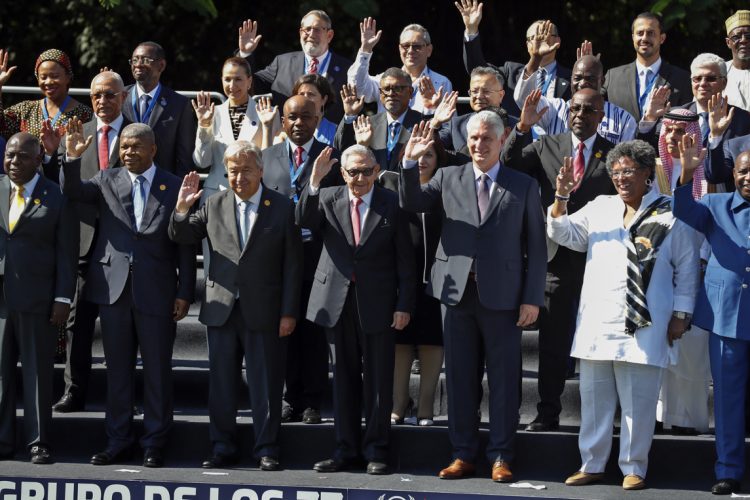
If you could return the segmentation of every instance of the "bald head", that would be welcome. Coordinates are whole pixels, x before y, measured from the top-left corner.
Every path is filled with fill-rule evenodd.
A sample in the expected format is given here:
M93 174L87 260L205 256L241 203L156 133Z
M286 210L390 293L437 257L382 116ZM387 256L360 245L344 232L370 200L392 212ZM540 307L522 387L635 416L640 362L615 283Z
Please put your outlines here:
M283 115L282 122L283 128L286 134L295 145L301 146L308 142L312 138L318 123L318 112L317 114L315 103L306 97L301 95L296 95L287 99L283 107Z
M25 184L31 180L37 172L42 162L41 144L38 138L26 132L21 132L12 136L9 140L6 146L4 160L4 168L6 173L14 184L19 185Z
M575 92L582 89L589 88L599 91L603 85L604 79L604 74L602 62L597 57L590 55L585 55L576 61L571 76L572 91Z
M91 86L92 91L99 83L111 83L111 85L119 91L124 90L125 86L122 77L117 73L113 71L103 71L98 74L92 79Z

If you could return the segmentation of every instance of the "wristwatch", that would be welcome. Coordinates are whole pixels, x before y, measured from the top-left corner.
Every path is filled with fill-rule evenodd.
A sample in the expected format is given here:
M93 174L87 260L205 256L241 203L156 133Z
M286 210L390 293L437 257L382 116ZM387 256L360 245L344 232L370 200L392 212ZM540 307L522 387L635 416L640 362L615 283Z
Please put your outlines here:
M692 318L692 314L686 312L680 311L674 311L672 315L674 317L681 320L685 320L690 321Z

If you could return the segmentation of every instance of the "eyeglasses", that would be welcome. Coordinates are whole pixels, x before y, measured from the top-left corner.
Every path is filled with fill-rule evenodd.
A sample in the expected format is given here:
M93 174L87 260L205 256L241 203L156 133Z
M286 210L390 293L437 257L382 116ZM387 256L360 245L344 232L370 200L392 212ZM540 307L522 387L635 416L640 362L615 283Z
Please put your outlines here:
M592 106L583 106L574 104L569 107L570 114L579 115L587 115L597 113L603 111Z
M479 88L475 88L473 89L469 89L469 94L474 97L484 94L485 95L490 95L495 93L499 93L502 89L491 89Z
M404 92L407 89L411 89L411 86L407 85L395 85L391 86L382 87L379 89L380 93L385 95Z
M371 176L374 172L375 168L373 167L366 167L368 168L352 169L344 169L349 177L354 178L360 175L367 177Z
M108 100L106 101L112 100L117 96L121 94L122 94L122 92L110 93L112 92L107 92L105 93L97 93L91 94L91 98L96 101L101 100Z
M699 84L703 82L704 81L707 83L715 83L722 77L714 75L706 75L702 76L695 76L691 77L691 81L695 84Z
M424 49L427 45L428 44L416 44L403 43L399 44L400 48L407 53L410 49L416 52L418 52Z
M611 179L626 178L630 178L634 177L637 171L643 168L625 168L625 169L614 171L614 169L611 173Z
M159 58L154 58L143 56L135 56L127 60L131 66L141 64L146 65L150 65L161 59Z
M320 34L329 30L331 29L329 28L313 26L301 26L299 30L301 34L302 33L309 35L313 33L316 34Z
M750 40L750 31L746 32L744 32L738 33L728 38L733 42L734 44L741 42L743 39Z

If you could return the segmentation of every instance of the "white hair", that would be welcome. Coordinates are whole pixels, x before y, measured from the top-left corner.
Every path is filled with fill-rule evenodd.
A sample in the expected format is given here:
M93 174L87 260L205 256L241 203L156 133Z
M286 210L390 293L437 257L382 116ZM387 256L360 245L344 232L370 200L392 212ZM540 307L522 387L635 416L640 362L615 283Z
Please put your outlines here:
M717 55L712 53L701 53L693 59L690 68L691 76L695 75L700 68L704 68L708 66L717 66L719 70L720 76L725 78L727 75L727 67L724 59Z
M489 126L497 138L503 137L505 127L501 118L498 113L488 110L482 110L473 115L467 122L467 131L470 135L481 123Z
M254 144L245 140L239 140L231 143L229 145L226 149L223 156L223 164L226 166L229 159L234 159L244 157L254 157L261 171L263 167L262 160L262 151Z
M112 80L116 83L118 88L124 90L125 86L124 82L121 76L117 73L113 71L105 71L99 73L92 79L90 87L92 89L97 82L106 78Z
M414 23L408 25L404 28L399 36L399 41L401 41L406 33L411 31L421 33L423 37L426 44L431 44L431 40L429 32L426 28L419 24Z
M350 156L360 156L365 158L368 162L373 164L378 163L372 151L368 147L361 145L356 144L351 146L344 150L341 156L341 162L342 168L346 167Z

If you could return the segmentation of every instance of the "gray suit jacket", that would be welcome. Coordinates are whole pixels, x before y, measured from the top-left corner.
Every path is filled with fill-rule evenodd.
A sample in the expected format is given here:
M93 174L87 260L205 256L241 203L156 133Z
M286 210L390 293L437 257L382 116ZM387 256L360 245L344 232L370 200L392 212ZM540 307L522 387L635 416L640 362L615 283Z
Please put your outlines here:
M416 279L415 264L407 217L399 208L397 194L375 185L372 202L361 232L360 244L355 248L347 186L323 188L315 195L311 195L309 189L305 190L297 206L297 220L302 226L322 234L324 244L315 275L307 311L307 319L324 327L331 328L336 325L343 309L352 280L356 279L355 290L361 328L364 333L380 333L390 328L394 311L413 312L416 295Z
M82 181L80 174L80 158L69 162L63 162L64 179L63 191L71 200L98 205L99 219L98 234L90 261L87 279L86 299L98 304L111 305L124 293L131 293L135 306L144 313L160 316L172 316L175 297L192 302L195 285L195 253L193 246L177 245L168 238L167 230L171 214L175 206L181 183L180 179L166 171L157 168L144 210L141 229L136 230L132 198L132 184L127 169L121 168L101 171L90 180ZM131 282L130 289L124 290L129 278Z
M297 195L298 200L303 190L307 189L310 175L315 160L326 145L314 139L306 160L303 165L303 169L292 188L290 169L290 159L288 147L286 141L269 147L263 151L263 181L266 186L292 199ZM341 184L343 180L341 176L339 163L337 162L321 183L322 187ZM339 151L334 151L333 158L340 158Z
M241 248L237 221L235 196L233 190L227 190L210 197L198 211L179 222L172 216L169 227L169 235L172 240L183 245L195 244L207 237L211 255L210 267L206 276L206 295L201 307L200 321L210 327L223 326L229 318L235 303L235 296L239 293L242 316L251 331L263 333L277 333L281 316L298 317L302 272L302 243L299 229L295 224L293 203L286 197L266 187L262 192L256 220L246 245Z
M58 185L43 177L39 178L31 197L15 226L13 231L9 232L9 202L12 190L9 178L5 175L0 175L0 267L5 303L10 310L49 316L55 296L73 300L76 288L78 251L78 223L73 207L61 193Z
M425 291L447 305L457 305L462 298L473 262L476 258L477 285L480 301L485 307L495 310L515 310L522 304L543 305L547 258L544 223L538 183L530 177L501 165L485 219L480 222L475 179L472 163L438 169L428 184L420 186L418 168L402 169L399 191L401 207L412 212L429 212L437 209L442 201L442 231L429 282Z

